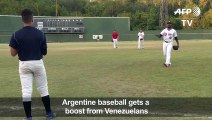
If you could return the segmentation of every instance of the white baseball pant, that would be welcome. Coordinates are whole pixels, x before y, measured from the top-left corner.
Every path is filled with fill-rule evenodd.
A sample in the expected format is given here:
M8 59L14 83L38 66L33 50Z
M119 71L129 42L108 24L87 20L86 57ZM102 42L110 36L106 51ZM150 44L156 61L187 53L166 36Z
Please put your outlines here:
M44 65L42 58L41 60L22 61L19 61L19 71L20 79L22 87L22 95L23 101L31 101L32 94L33 88L33 78L34 78L36 85L37 89L39 92L41 96L41 97L49 95L48 91L46 71Z
M144 48L144 39L142 40L138 39L138 49Z
M171 64L171 52L173 44L173 42L169 42L167 43L168 42L163 42L163 53L165 57L166 62L165 63L166 65Z
M113 39L114 48L118 48L118 39Z

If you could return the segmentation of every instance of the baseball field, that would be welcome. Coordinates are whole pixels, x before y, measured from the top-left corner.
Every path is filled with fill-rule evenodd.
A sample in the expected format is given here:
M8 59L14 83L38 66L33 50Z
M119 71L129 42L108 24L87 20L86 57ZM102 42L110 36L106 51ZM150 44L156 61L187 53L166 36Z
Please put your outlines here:
M162 53L162 41L145 41L145 49L141 50L137 49L137 41L132 41L124 42L120 41L118 50L113 48L112 42L86 42L58 43L48 43L48 55L44 57L44 59L48 80L49 90L51 97L130 97L212 97L211 90L212 92L212 84L211 80L212 76L211 72L212 68L212 54L211 40L180 40L180 47L178 51L172 51L172 66L168 68L163 66L164 61L164 57ZM8 97L21 97L21 88L18 71L18 57L12 58L9 53L9 49L8 44L0 44L0 89L1 87L0 96L1 98ZM209 119L207 116L195 118L188 117L172 118L150 118L146 117L142 118L137 117L135 118L126 118L128 117L120 118L117 117L113 118L106 118L102 117L98 118L77 118L59 117L55 120L70 120L74 119L91 120L126 120L130 119L135 120L155 120L153 119L162 120L171 120L169 119L178 120L200 119L202 120ZM33 97L40 97L34 85ZM20 120L23 118L11 118L12 119ZM8 120L9 118L0 118L2 120ZM40 120L40 118L36 118L36 120Z

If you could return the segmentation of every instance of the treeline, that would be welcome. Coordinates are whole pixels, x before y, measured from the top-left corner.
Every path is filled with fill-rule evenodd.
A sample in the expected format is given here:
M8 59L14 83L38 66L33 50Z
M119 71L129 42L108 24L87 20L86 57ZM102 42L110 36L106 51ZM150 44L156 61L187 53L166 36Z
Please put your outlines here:
M201 16L195 17L195 21L193 23L191 27L183 27L186 29L194 28L199 29L212 29L212 2L209 0L58 0L58 15L61 16L96 17L130 17L131 26L131 30L137 30L141 28L143 29L150 30L159 29L160 7L161 1L168 1L168 12L169 18L174 24L176 29L181 29L183 28L182 24L181 19L187 19L187 17L193 18L193 14L189 14L189 16L185 14L180 16L178 15L174 15L174 11L175 11L179 8L192 8L197 5L201 10ZM56 0L0 0L0 15L20 15L20 11L24 8L29 8L33 10L35 16L56 16Z

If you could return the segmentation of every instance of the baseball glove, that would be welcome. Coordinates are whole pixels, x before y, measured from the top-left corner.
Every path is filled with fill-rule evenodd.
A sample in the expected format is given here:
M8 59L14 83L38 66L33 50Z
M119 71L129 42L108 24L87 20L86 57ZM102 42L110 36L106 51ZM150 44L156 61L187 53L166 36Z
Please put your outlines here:
M179 47L175 45L173 46L173 50L178 50Z

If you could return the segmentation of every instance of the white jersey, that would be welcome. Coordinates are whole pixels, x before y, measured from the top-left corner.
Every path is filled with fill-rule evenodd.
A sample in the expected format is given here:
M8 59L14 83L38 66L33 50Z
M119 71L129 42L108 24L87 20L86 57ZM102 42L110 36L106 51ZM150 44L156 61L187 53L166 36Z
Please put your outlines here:
M175 36L176 37L177 37L177 33L175 29L170 29L169 31L166 27L160 34L163 36L163 40L166 42L172 42Z
M139 41L140 39L144 39L144 32L140 32L139 31L138 36Z

